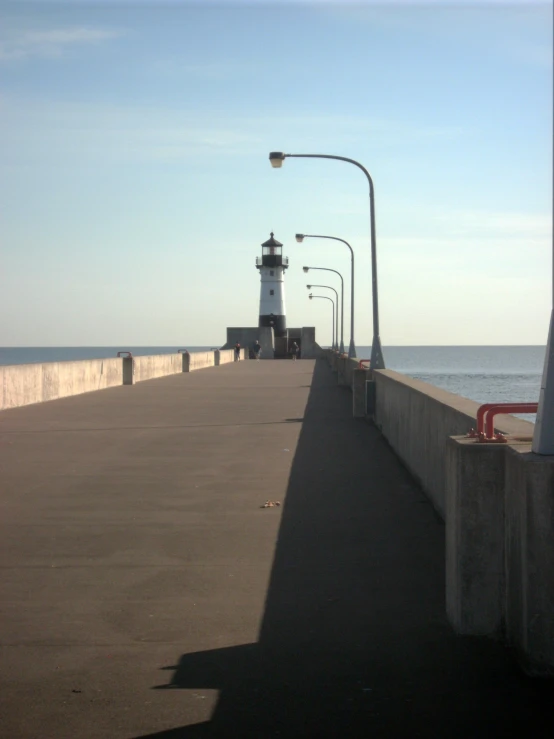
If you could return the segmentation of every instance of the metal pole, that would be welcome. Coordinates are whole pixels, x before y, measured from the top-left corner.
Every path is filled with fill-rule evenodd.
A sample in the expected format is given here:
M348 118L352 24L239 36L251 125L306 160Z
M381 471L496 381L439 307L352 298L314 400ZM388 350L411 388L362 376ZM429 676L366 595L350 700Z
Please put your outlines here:
M554 455L554 249L553 251L552 261L553 275L553 306L551 312L550 325L543 371L536 422L533 436L532 451L537 454L546 455Z
M355 303L354 299L355 281L355 259L354 252L350 244L343 239L336 237L321 235L304 234L303 237L328 239L343 242L349 248L351 255L351 296L350 341L348 355L349 358L356 358L356 351L354 335L354 323ZM344 349L344 344L343 346L342 352Z
M331 290L335 293L336 299L336 305L337 307L335 324L336 322L336 328L335 332L336 340L335 346L332 348L340 350L338 344L338 337L339 333L338 324L338 300L339 300L337 291L333 287L325 285L318 285L314 284L309 287L317 287ZM342 346L344 347L341 341Z
M314 267L309 267L306 269L310 269L333 272L338 275L341 280L341 348L342 346L341 352L345 351L344 350L343 336L344 318L344 281L341 273L336 270L330 268ZM338 296L337 298L337 341L338 339Z
M335 336L335 304L333 299L325 296L310 295L310 299L314 298L325 299L330 301L332 305L332 345L333 349L336 345Z
M369 173L364 166L355 160L348 158L334 155L312 154L286 154L282 153L280 158L284 159L288 157L301 158L315 158L330 159L348 162L354 165L364 172L369 184L370 216L371 250L372 274L373 331L373 336L371 356L371 369L385 369L385 364L381 344L379 332L378 299L376 244L375 212L374 203L374 188L372 179ZM269 155L271 160L278 153L273 152Z

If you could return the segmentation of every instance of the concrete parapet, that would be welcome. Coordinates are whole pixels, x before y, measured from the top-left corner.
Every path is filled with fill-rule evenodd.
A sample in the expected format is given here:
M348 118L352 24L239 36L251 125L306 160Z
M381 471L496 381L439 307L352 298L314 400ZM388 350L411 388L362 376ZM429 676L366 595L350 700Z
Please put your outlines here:
M353 416L357 418L365 418L367 406L366 391L367 381L369 373L368 370L362 369L354 369L352 372L352 386L353 408Z
M354 371L359 368L359 363L357 359L349 358L344 354L339 354L337 366L338 368L338 384L352 388Z
M122 358L104 359L4 366L0 368L1 390L1 401L0 409L7 409L61 398L116 386L122 384Z
M474 439L456 437L448 439L446 447L446 494L445 507L446 529L446 610L449 619L457 634L488 635L501 634L504 621L504 480L505 444L480 444Z
M508 639L515 648L523 667L528 673L538 675L554 675L554 457L533 454L530 444L506 449L506 631Z
M451 436L463 435L476 425L476 413L480 404L421 381L410 378L391 370L375 370L371 373L376 384L376 395L374 421L396 453L421 485L442 518L445 518L445 464L447 439ZM506 433L520 435L533 434L534 425L529 422L509 416L498 417L497 428Z
M218 364L221 365L233 362L235 361L235 353L233 349L227 350L216 350L219 358ZM243 356L244 350L241 350L241 359Z
M215 366L215 351L204 351L202 352L193 352L189 353L188 372Z
M214 351L128 357L18 365L0 366L0 410L8 409L122 385L132 385L138 382L214 366L215 363L222 364L234 361L234 350L225 351ZM248 358L248 349L242 351L242 358Z
M133 358L134 362L134 369L133 382L135 383L183 372L183 362L181 354L163 354L161 355L155 355L137 356Z
M0 368L0 376L2 380L1 389L1 409L7 409L29 404L41 402L43 398L42 387L42 364L26 364L26 365L4 366Z

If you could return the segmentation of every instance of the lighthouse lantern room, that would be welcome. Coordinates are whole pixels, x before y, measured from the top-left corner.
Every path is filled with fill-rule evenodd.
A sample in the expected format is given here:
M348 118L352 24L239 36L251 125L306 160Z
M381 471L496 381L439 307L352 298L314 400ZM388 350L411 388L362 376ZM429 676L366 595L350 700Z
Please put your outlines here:
M275 239L272 231L270 239L262 244L262 256L256 259L256 266L260 272L261 282L259 320L259 327L273 327L275 337L286 337L287 332L286 325L285 293L284 286L284 273L288 266L288 258L282 256L282 244Z

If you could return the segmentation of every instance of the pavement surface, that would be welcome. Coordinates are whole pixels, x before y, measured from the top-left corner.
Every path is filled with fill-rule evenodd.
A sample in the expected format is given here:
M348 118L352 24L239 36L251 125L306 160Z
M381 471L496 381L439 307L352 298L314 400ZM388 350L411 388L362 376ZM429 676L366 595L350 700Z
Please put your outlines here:
M504 644L487 639L455 637L446 620L444 602L444 525L374 427L351 417L351 395L337 384L325 362L303 361L241 362L0 413L0 565L0 737L12 739L189 739L195 737L469 737L554 737L554 691L552 682L526 678ZM280 501L280 506L261 508L267 500Z

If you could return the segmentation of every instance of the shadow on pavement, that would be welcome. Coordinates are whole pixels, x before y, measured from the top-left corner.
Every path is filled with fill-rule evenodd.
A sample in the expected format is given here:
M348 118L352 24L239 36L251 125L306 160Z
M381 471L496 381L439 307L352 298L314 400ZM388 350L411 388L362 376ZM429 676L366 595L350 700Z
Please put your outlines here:
M503 644L486 639L455 637L446 621L444 603L444 527L417 486L399 464L375 428L351 418L351 395L339 386L323 361L317 363L298 447L293 464L258 643L183 655L176 664L162 668L170 673L168 683L155 689L218 689L221 695L210 722L147 735L152 739L215 737L463 737L554 736L553 683L526 679Z

